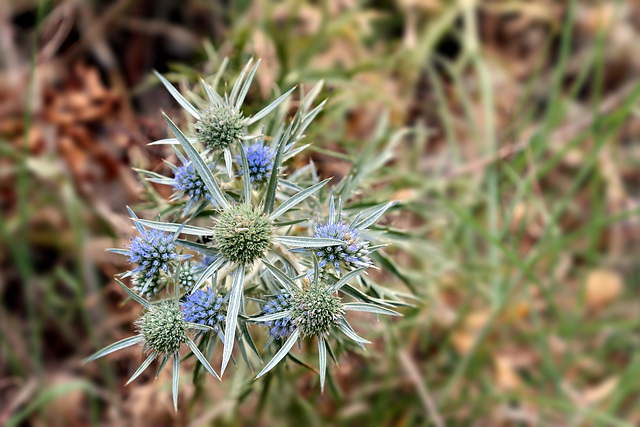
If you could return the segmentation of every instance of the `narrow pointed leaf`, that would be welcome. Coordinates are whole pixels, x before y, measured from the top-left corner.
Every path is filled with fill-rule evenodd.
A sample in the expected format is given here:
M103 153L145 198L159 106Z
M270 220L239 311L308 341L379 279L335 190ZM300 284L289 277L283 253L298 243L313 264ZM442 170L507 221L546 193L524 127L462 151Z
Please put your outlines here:
M142 364L131 377L127 382L125 386L132 382L134 380L143 372L144 372L157 356L157 352L153 352Z
M196 344L190 339L188 339L187 344L193 353L196 357L209 373L219 380L221 379L211 366L206 358L201 352L198 348Z
M341 331L348 337L359 344L367 344L371 342L367 340L358 336L348 323L343 319L338 325Z
M122 255L128 256L131 254L130 250L124 249L112 248L108 248L110 249L106 249L107 252L114 253Z
M245 267L241 265L236 269L233 279L229 300L226 322L223 357L220 375L223 375L225 369L230 359L234 344L237 319L241 304L243 289Z
M300 331L296 329L293 333L282 346L279 350L269 362L255 378L257 379L262 376L274 367L285 357L296 342L300 335Z
M318 339L319 361L320 385L321 383L321 394L324 390L324 387L326 371L327 359L327 352L324 338L320 337Z
M143 339L142 335L138 335L132 337L126 338L110 345L104 348L85 359L83 363L87 363L119 350L141 343Z
M353 311L368 312L372 313L389 315L394 316L402 316L401 314L395 311L375 305L367 303L361 302L352 302L343 304L344 310L349 311Z
M179 369L180 361L179 352L175 351L173 355L173 361L174 359L173 368L172 391L173 396L174 410L177 411L178 396L179 376Z
M135 226L139 232L142 236L146 235L146 231L142 225L136 222L136 220L139 220L137 216L129 206L126 207L130 216L134 221Z
M349 281L359 275L367 269L367 267L363 267L349 272L340 278L340 280L333 285L332 285L331 289L333 292L337 291L344 285Z
M229 177L232 178L233 176L233 161L232 157L231 152L227 147L223 151L225 163L225 166Z
M168 139L163 139L152 142L147 145L180 145L179 141L175 138L166 138ZM193 143L197 142L197 138L186 138L189 142Z
M275 236L273 239L278 242L287 246L297 248L313 248L320 247L342 245L346 243L343 240L327 238L322 238L299 236Z
M252 57L247 63L234 83L229 99L229 104L235 104L236 98L244 81L245 76L249 68L253 62Z
M277 320L291 315L292 314L288 311L283 311L279 312L268 314L262 316L251 318L250 320L254 322L267 322Z
M278 175L280 166L283 159L283 154L292 128L292 124L290 124L284 134L282 135L283 126L281 125L278 129L273 141L277 141L276 152L265 199L264 212L267 214L273 211L278 183L279 177Z
M381 207L376 211L367 217L362 219L353 226L358 229L362 229L366 228L374 223L392 206L397 202L389 202Z
M216 257L220 254L212 247L203 244L182 239L177 239L175 243L179 245L189 249L197 252L202 255Z
M284 202L276 209L270 214L270 218L275 219L304 200L312 195L320 189L329 182L331 178L329 178L308 188L296 194Z
M200 80L203 87L207 96L212 104L217 105L222 105L224 102L222 98L214 89L201 78Z
M278 281L280 283L291 293L295 291L297 287L294 281L281 270L276 267L267 260L263 260L263 264L273 275Z
M199 121L200 116L196 108L183 97L175 87L158 72L154 70L154 73L160 80L177 102L195 118Z
M193 291L200 288L201 285L219 270L226 261L223 257L219 257L219 258L213 261L205 270L200 276L193 288Z
M277 106L283 102L296 87L295 86L278 98L262 110L255 115L249 118L246 123L248 125L252 124L263 118L276 108Z
M259 360L262 365L264 365L260 354L248 330L246 322L241 322L240 327L241 333L243 338L248 345L251 350ZM253 373L253 368L251 372Z
M156 373L155 378L156 379L158 378L162 370L168 361L172 354L166 353L163 357L162 361L161 361Z
M192 226L185 225L177 223L170 223L140 219L136 220L136 222L148 227L159 230L168 232L175 233L180 230L182 234L192 235L197 236L213 236L215 232L211 229L208 229L200 227Z
M253 67L242 87L237 99L235 105L236 110L239 110L247 94L255 74L258 67L262 59L259 59Z
M132 299L140 304L145 308L149 308L151 304L135 292L116 278L116 281L121 287Z
M166 114L163 114L171 129L189 158L192 162L202 180L213 198L220 208L227 209L229 205L216 182L214 177L211 171L197 151L180 130Z
M248 162L245 151L243 146L241 146L240 151L242 164L243 178L243 194L244 202L247 206L251 204L251 187L250 172Z

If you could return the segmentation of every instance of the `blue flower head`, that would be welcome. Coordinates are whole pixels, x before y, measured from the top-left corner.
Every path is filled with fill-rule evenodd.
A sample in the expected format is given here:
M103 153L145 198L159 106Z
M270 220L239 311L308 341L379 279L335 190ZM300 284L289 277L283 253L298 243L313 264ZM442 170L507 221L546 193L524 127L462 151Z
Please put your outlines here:
M175 192L175 198L177 199L188 195L190 203L194 203L205 198L211 202L211 197L205 186L205 185L195 169L193 163L189 162L174 169L174 181L173 185Z
M170 262L178 258L174 242L176 236L156 229L151 229L145 231L138 236L131 240L129 257L129 261L138 265L132 273L143 273L146 278L152 277L161 271L168 272L169 268Z
M372 260L368 257L369 251L369 243L360 241L358 231L351 225L345 224L340 221L335 223L332 217L328 222L314 225L314 236L320 238L329 238L342 240L344 245L322 247L316 252L319 262L319 266L321 269L328 265L333 265L337 273L341 274L340 265L353 269L372 266Z
M182 309L185 321L198 324L210 326L217 332L219 331L221 322L225 320L225 315L222 314L222 307L224 300L223 296L218 296L214 290L208 288L204 290L199 289L187 296L186 300L182 305Z
M265 322L265 325L270 327L270 334L272 338L280 340L288 337L294 332L295 326L290 316L273 321ZM292 305L292 300L290 296L286 294L278 294L276 298L270 299L263 309L265 315L279 312L290 309Z
M266 146L259 142L257 142L248 147L243 147L246 155L249 168L250 181L260 183L267 182L270 178L273 166L275 153ZM242 164L241 156L236 156L236 160L241 166ZM239 170L239 175L243 175L242 166Z

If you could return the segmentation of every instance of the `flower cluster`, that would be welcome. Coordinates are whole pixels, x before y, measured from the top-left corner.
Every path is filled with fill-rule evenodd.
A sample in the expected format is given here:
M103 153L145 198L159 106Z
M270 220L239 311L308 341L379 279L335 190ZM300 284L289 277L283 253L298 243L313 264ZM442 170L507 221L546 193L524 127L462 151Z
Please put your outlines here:
M133 273L143 272L146 278L151 278L161 271L168 272L169 268L170 262L178 258L174 241L174 236L156 229L145 230L141 235L131 239L129 259L131 263L138 264Z
M215 290L209 289L204 290L199 289L186 297L186 301L182 304L182 308L184 315L184 319L188 322L209 326L218 332L220 324L224 321L225 317L222 311L222 306L224 302L224 298L216 294Z
M342 319L345 312L341 303L341 299L332 292L331 288L321 286L317 285L297 291L294 295L294 299L291 310L293 322L300 330L303 336L315 336L325 338L333 327L337 326Z
M179 198L187 196L191 201L196 202L204 198L211 201L211 196L207 191L204 183L196 171L192 163L190 162L177 168L174 172L174 181L173 186L177 197Z
M316 253L319 260L319 267L323 268L327 265L333 265L337 273L341 274L340 264L350 269L372 266L372 263L369 257L368 242L360 241L358 231L352 227L342 222L328 222L319 224L314 226L314 235L317 237L337 239L343 241L344 245L321 247Z
M381 244L372 244L384 233L381 229L368 230L394 203L374 205L360 212L342 211L342 200L350 200L352 183L362 181L355 171L351 183L327 188L328 180L320 181L313 163L289 172L284 164L306 146L297 146L306 129L325 104L311 108L323 85L319 84L299 99L299 109L287 124L289 107L284 105L267 135L265 123L258 123L284 102L294 89L287 91L253 116L243 114L242 105L258 65L250 61L233 84L230 93L220 94L203 80L202 86L207 99L193 106L162 75L156 75L177 101L195 119L194 132L187 137L167 115L166 120L173 137L153 143L173 145L182 166L169 165L174 177L167 177L153 171L138 170L148 181L173 187L172 197L165 201L154 195L154 220L141 219L128 210L140 235L132 239L128 249L114 249L110 251L127 256L133 267L121 277L130 277L131 288L118 281L129 297L144 308L136 323L138 334L107 347L88 358L93 360L130 345L142 344L148 356L131 378L137 378L157 357L162 358L160 370L172 356L174 373L173 394L176 408L180 351L185 344L210 374L219 378L204 354L210 355L218 341L222 342L220 378L233 357L235 347L252 370L256 367L246 355L252 351L260 361L262 357L255 344L250 323L268 327L264 351L276 351L257 377L273 369L301 339L316 340L318 344L320 384L323 390L328 356L335 358L330 342L338 339L342 351L345 338L360 346L368 342L358 336L348 322L348 311L356 311L395 316L399 314L390 308L403 304L401 298L364 275L379 260ZM203 262L187 259L195 255Z
M270 178L273 166L275 153L266 146L261 143L255 143L244 149L249 169L249 174L251 183L260 183L267 182ZM242 163L241 156L237 156L236 161L241 165ZM241 166L239 170L239 175L244 174Z
M273 321L264 322L266 326L270 327L270 335L273 339L280 340L289 336L293 333L295 326L290 316L289 316ZM263 311L264 314L275 314L291 308L292 304L292 299L288 294L284 293L285 294L279 294L274 298L270 299L264 306Z

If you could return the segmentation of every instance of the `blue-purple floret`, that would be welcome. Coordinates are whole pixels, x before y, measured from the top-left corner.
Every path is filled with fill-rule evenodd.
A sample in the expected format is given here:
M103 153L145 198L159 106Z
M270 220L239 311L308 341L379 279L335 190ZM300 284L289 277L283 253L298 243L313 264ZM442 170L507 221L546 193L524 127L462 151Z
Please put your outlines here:
M323 268L328 265L333 265L337 273L341 275L340 264L345 265L352 269L371 266L372 262L369 257L368 242L363 242L359 240L359 234L357 230L341 222L331 221L314 225L314 236L317 238L327 238L338 239L344 241L344 245L322 247L315 253L319 259L319 267Z
M174 184L173 186L178 197L188 196L191 201L195 202L202 199L203 197L210 201L211 201L211 196L207 190L204 183L195 169L194 164L190 162L182 166L176 168L174 172Z
M244 148L249 168L249 174L251 183L255 182L260 183L268 181L270 178L273 166L275 153L265 146L260 143L255 143L250 146ZM236 160L241 166L242 164L241 156L236 156ZM242 166L240 168L239 175L243 174Z
M144 273L145 277L149 278L161 271L168 272L170 262L178 258L174 242L174 235L155 229L146 230L141 236L131 239L129 261L138 265L133 273Z
M270 327L270 335L275 339L281 339L286 338L294 332L295 326L290 316L289 316L273 321L265 322L266 325ZM277 298L272 298L264 307L264 314L271 314L290 309L291 305L291 300L287 295L279 294L278 293Z
M224 301L223 297L217 295L214 290L209 288L205 290L199 289L187 296L186 301L183 303L181 308L183 312L185 321L198 324L209 326L213 328L216 333L220 330L220 323L225 320L225 316L221 312Z

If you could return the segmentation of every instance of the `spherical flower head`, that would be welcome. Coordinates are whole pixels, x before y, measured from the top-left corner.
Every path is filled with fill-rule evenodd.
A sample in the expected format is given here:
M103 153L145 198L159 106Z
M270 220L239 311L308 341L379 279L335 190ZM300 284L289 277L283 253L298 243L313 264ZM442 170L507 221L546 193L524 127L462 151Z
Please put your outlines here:
M242 114L231 107L222 105L224 106L213 106L201 113L200 118L195 125L195 130L198 137L208 148L215 149L224 149L241 138L243 130Z
M134 272L132 279L132 289L138 294L147 298L151 298L157 295L166 285L167 280L165 275L164 277L159 270L148 278L144 271Z
M314 227L314 236L318 238L329 238L342 240L345 244L319 248L316 253L319 260L319 266L321 269L328 265L333 265L339 275L341 273L340 264L352 269L371 266L372 262L368 255L369 254L368 243L360 241L359 234L356 230L341 222L330 222L320 224Z
M222 306L225 299L221 296L217 295L215 291L209 288L205 290L199 289L187 296L186 301L182 304L182 309L185 321L213 327L216 332L218 332L220 323L226 319L222 311Z
M269 218L257 208L255 209L248 205L239 204L222 211L214 227L214 239L220 252L227 260L249 266L262 257L272 241L273 230Z
M194 286L197 280L197 277L195 273L198 268L198 266L190 261L186 261L186 262L182 264L178 274L177 283L181 290L185 292L190 292Z
M178 257L174 242L174 236L156 229L152 229L145 231L142 235L131 239L129 261L139 265L133 272L137 273L142 271L147 278L151 277L160 271L168 272L170 262Z
M266 146L265 146L260 143L255 143L250 146L243 148L247 158L250 180L253 183L262 183L267 182L270 178L273 166L275 153ZM242 161L240 156L236 156L236 161L242 166ZM243 169L240 167L239 175L243 175Z
M211 200L211 197L204 183L195 169L194 165L190 162L177 168L174 174L174 189L178 197L187 196L194 201L197 201L204 198Z
M309 287L301 290L294 295L293 300L292 315L293 321L301 331L304 337L311 336L326 337L331 329L339 323L345 313L340 298L334 295L327 287L313 285Z
M172 353L180 348L180 346L188 341L188 337L186 332L188 326L179 307L176 303L164 301L159 304L148 307L144 313L140 316L136 322L140 332L144 339L144 345L146 350L162 353Z
M288 337L295 331L295 325L290 316L273 321L265 322L265 325L270 326L270 335L275 339L281 340ZM264 314L272 314L286 310L290 310L293 305L293 300L291 296L287 294L278 294L276 298L271 298L263 308Z

